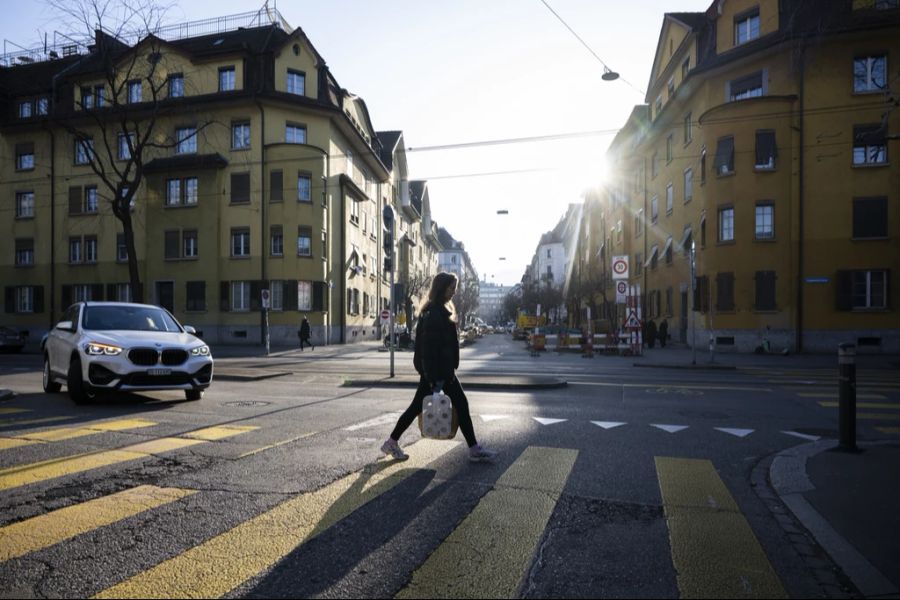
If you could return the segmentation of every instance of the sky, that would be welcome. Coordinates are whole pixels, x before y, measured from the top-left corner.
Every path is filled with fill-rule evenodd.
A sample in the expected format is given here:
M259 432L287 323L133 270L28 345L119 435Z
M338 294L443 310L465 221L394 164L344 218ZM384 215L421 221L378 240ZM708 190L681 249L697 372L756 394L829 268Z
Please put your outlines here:
M482 281L511 285L520 281L543 233L553 229L571 203L582 203L584 191L603 182L605 150L636 104L643 104L664 12L706 11L712 0L545 0L588 46L589 51L541 0L296 0L277 3L278 10L292 27L302 27L341 86L364 98L376 131L403 130L411 179L427 179L433 219L464 245ZM42 2L2 2L4 17L0 23L0 38L31 48L47 34L72 30ZM174 1L165 20L174 23L259 10L263 0ZM621 77L614 82L602 81L604 63ZM541 136L560 136L552 140L520 141Z

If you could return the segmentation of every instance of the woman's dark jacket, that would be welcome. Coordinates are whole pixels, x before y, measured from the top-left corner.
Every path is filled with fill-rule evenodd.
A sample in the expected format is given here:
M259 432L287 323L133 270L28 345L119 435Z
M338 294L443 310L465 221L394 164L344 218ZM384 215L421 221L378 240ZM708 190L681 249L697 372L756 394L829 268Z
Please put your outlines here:
M301 325L299 335L301 338L308 339L310 336L310 326L308 321L304 320Z
M451 319L451 313L443 306L432 306L421 315L416 328L416 334L414 360L414 366L417 372L432 383L439 381L450 382L459 364L459 345L456 325Z

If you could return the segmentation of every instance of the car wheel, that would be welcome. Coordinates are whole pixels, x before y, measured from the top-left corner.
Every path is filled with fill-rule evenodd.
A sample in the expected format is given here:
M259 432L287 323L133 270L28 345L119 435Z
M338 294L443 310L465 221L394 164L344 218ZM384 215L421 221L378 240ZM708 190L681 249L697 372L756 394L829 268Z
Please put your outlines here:
M61 384L55 382L52 378L50 367L49 356L45 354L44 356L43 379L43 388L46 393L58 393L61 389Z
M201 399L203 394L203 390L197 389L193 389L189 390L185 390L185 394L186 400L191 401L196 401Z
M80 360L76 358L71 361L67 376L67 385L70 397L77 404L84 404L89 402L94 399L96 395L91 386L83 381L81 370Z

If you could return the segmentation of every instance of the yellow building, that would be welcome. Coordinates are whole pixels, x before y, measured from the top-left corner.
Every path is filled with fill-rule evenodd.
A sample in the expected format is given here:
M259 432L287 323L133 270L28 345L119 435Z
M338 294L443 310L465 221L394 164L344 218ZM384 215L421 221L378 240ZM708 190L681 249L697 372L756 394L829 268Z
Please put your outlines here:
M30 330L33 339L53 324L70 302L86 299L129 300L139 296L131 289L126 245L121 222L112 214L113 200L129 193L107 187L100 171L130 170L124 180L141 171L130 214L143 300L162 305L203 332L204 340L222 343L261 342L267 333L273 343L295 343L302 315L310 317L314 343L340 343L380 337L378 313L390 296L383 271L381 245L381 207L391 199L391 170L381 161L382 148L363 99L342 88L302 30L291 30L279 16L269 23L229 21L233 30L199 34L191 23L160 31L130 46L99 31L90 49L73 45L40 57L7 57L0 69L0 146L4 159L0 168L0 192L8 216L0 245L0 275L6 296L1 323ZM269 311L262 311L263 290L269 290ZM146 141L140 160L130 159Z
M900 59L900 7L894 2L771 0L716 0L705 13L666 13L662 26L644 107L637 107L608 153L615 169L605 199L609 216L622 204L625 214L609 229L624 230L624 245L609 252L631 257L631 283L641 283L645 295L644 314L658 323L667 318L671 338L691 343L690 310L697 307L697 343L705 347L712 338L720 349L753 350L767 338L774 348L832 352L840 341L858 343L861 350L900 352L900 320L893 308L899 285L891 275L900 261L899 170L890 164L890 140L900 134L900 114L893 100L900 91L895 65ZM691 296L690 242L696 245L696 297Z

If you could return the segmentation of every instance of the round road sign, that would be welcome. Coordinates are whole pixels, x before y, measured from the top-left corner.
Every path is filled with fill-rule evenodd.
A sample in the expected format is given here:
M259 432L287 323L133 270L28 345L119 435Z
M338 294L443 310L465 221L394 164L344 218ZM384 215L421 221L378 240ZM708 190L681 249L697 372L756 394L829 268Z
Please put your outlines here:
M627 260L620 258L613 261L612 266L613 272L618 275L626 274L628 270L628 265Z
M622 294L622 295L626 294L627 290L627 282L625 281L620 281L616 282L616 289L618 294Z
M389 310L386 309L382 310L380 315L382 320L385 321L389 320L390 315Z

